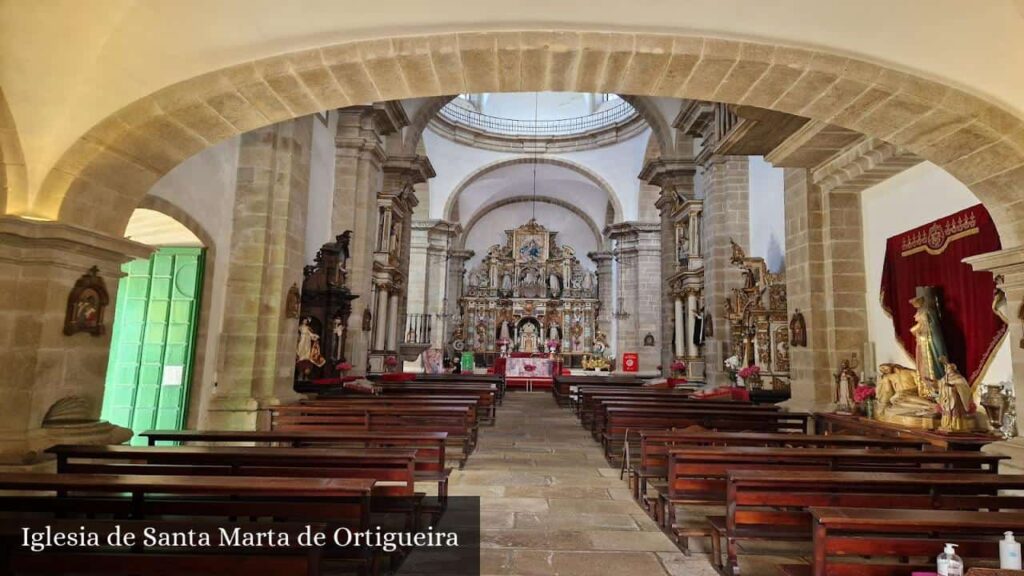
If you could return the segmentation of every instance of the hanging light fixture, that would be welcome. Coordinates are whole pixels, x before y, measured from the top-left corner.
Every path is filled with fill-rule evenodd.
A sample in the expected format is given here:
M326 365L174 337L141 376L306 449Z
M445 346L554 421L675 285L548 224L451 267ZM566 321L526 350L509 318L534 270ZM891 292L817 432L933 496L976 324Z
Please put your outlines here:
M538 114L539 104L539 92L535 92L535 104L533 130L534 131L533 138L534 154L532 176L532 216L531 221L535 221L536 215L537 180L537 165L539 162L539 139L537 135Z
M615 257L615 261L617 264L617 270L615 271L616 279L616 285L617 299L616 306L613 312L613 317L617 319L625 319L629 317L629 313L625 310L622 286L622 271L624 256L620 253L616 253Z

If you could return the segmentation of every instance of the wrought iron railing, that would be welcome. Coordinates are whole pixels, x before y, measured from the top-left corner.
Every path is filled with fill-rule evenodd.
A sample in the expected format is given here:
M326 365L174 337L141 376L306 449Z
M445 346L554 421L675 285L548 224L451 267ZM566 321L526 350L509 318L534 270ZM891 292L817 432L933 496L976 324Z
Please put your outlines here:
M431 339L434 321L433 315L427 314L407 314L405 323L406 327L403 342L409 344L427 344L431 343Z
M443 107L439 113L440 117L447 122L479 131L512 136L541 137L558 137L580 135L628 123L637 117L637 112L629 103L623 100L611 107L588 115L570 118L547 120L523 120L490 116L468 108L454 101Z

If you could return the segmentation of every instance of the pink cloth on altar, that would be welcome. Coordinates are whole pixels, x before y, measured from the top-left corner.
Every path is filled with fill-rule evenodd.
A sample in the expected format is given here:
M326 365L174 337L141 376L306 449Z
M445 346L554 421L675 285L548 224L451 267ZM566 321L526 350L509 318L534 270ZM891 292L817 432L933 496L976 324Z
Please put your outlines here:
M555 362L548 358L529 358L513 357L507 359L505 374L507 378L552 378Z

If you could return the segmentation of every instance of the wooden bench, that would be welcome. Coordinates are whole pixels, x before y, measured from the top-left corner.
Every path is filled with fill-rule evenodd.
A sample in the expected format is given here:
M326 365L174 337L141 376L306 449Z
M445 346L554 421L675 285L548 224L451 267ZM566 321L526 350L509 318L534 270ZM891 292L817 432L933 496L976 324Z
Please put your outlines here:
M672 448L669 453L667 490L658 494L661 524L670 528L674 522L676 506L689 504L708 505L724 505L726 500L726 480L729 471L750 470L825 470L875 472L911 472L952 473L963 472L996 474L999 462L1006 457L973 452L899 451L867 449L724 447L692 447L688 448Z
M460 447L464 456L459 466L464 467L466 460L475 448L478 428L475 423L475 410L470 408L448 407L383 407L362 406L358 407L330 406L298 406L278 406L271 410L271 424L273 430L290 431L315 430L367 430L371 431L390 430L413 432L447 432L449 444Z
M593 400L591 414L585 427L588 427L594 437L599 439L606 428L608 410L612 408L626 408L639 415L654 414L663 414L664 410L671 409L706 410L738 410L744 413L753 412L771 413L780 411L779 407L772 405L755 405L747 402L721 401L710 401L685 398L641 399L628 399L618 398L604 399L598 397Z
M781 540L812 541L812 519L807 509L814 506L830 506L864 508L887 507L909 509L983 510L1024 509L1024 496L1001 495L1001 491L1024 489L1024 475L973 474L881 473L818 471L733 471L728 474L726 516L711 520L714 526L712 544L713 558L717 566L721 566L719 537L726 537L726 565L731 573L738 573L738 542L745 540L777 541Z
M417 374L414 382L461 384L465 383L472 384L492 384L496 386L498 391L498 400L500 404L504 397L506 390L505 381L502 375L489 374L462 373L458 374Z
M442 510L447 503L448 481L451 470L446 464L446 432L347 431L224 431L194 430L149 430L138 435L145 438L151 446L161 442L219 444L262 444L276 446L322 446L369 449L378 448L411 448L416 450L415 470L417 482L437 482L438 502Z
M644 399L677 398L687 398L691 396L692 392L680 389L652 389L643 387L631 388L613 388L582 386L577 389L576 400L574 404L575 412L586 427L593 410L593 403L595 398Z
M333 528L343 527L361 531L370 528L370 495L375 481L368 479L289 478L266 477L257 482L241 477L198 476L14 473L0 474L0 512L36 515L34 520L21 519L13 522L39 521L50 522L55 518L110 516L155 524L180 518L191 524L201 522L229 522L236 518L258 518L258 524L268 530L278 526L290 530L303 523L325 524ZM277 567L306 568L306 574L319 574L319 562L311 562L307 551L294 550L299 558L281 559L282 554L253 550L248 556L253 559L239 563L240 551L203 550L199 555L193 550L158 551L159 560L144 558L145 552L133 552L130 557L139 559L139 566L127 562L125 549L78 550L72 553L24 553L22 549L7 546L8 556L2 559L6 573L74 573L82 564L109 567L109 574L138 574L141 567L160 566L160 570L146 573L181 574L204 562L226 574L250 574L278 574ZM378 558L370 549L333 551L356 566L361 573L376 573ZM255 561L265 557L266 564Z
M935 571L935 556L941 553L945 542L958 543L958 553L969 565L988 560L989 565L998 564L998 540L1005 530L1024 531L1024 513L854 508L812 507L814 552L812 565L782 565L779 572L787 576L905 576L916 570ZM898 558L919 558L919 562L899 562Z
M465 407L472 407L475 411L477 425L494 425L493 415L490 410L481 405L481 399L477 396L456 396L412 395L395 394L380 396L370 396L354 394L350 396L337 396L326 398L304 399L298 403L305 406L384 406L407 407L442 407L446 406Z
M412 381L414 382L378 382L384 396L399 396L408 395L445 397L477 396L480 400L481 409L492 417L496 417L496 406L501 404L501 394L499 385L491 383L481 383L457 382L452 384ZM320 398L331 398L338 396L347 397L344 392L323 394Z
M628 430L685 428L698 425L706 430L725 431L748 431L777 433L781 432L806 433L809 414L803 413L747 410L741 407L722 409L714 407L688 407L646 409L640 412L631 408L606 408L604 428L600 433L606 458L612 459L621 451Z
M679 447L702 446L802 447L869 448L903 450L921 450L926 443L919 440L861 436L761 433L681 431L663 430L641 430L634 433L639 439L639 461L634 469L629 468L629 461L623 462L630 475L630 483L634 490L634 496L640 503L645 495L647 482L652 479L666 479L670 449Z
M554 375L553 380L552 393L559 407L569 407L571 399L571 387L584 385L593 386L610 386L621 387L625 386L638 387L644 385L644 380L638 377L617 375L601 376L576 376Z

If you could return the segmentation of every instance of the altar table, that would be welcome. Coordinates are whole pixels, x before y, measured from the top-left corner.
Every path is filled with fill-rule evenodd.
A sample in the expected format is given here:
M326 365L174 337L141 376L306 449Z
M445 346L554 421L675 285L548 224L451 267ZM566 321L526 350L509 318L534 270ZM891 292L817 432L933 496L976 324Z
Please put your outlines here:
M560 369L560 365L556 360L544 357L511 357L506 359L505 374L506 386L514 388L524 388L528 391L538 388L549 389L553 386L553 377Z

